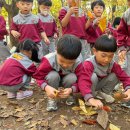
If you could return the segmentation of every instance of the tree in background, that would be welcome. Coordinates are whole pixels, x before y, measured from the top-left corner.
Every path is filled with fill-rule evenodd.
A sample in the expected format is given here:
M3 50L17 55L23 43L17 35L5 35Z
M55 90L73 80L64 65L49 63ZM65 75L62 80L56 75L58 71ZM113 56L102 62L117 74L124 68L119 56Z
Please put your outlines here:
M117 16L122 16L122 13L127 9L127 5L125 3L128 1L126 0L104 0L104 1L106 5L106 9L104 13L104 15L106 15L108 20L112 22L113 18ZM0 0L3 4L4 9L3 10L2 14L5 18L6 19L9 26L10 28L10 25L12 17L18 14L18 8L16 6L16 2L19 0ZM51 7L51 12L52 14L55 18L58 24L58 28L59 27L58 18L58 14L61 7L66 5L66 0L52 0L53 4L52 9ZM81 6L84 10L88 10L89 9L90 11L90 5L93 0L81 0ZM37 0L34 0L34 6L32 11L35 15L36 14L38 13L38 9ZM11 43L11 45L15 45L16 41L11 37L10 39Z

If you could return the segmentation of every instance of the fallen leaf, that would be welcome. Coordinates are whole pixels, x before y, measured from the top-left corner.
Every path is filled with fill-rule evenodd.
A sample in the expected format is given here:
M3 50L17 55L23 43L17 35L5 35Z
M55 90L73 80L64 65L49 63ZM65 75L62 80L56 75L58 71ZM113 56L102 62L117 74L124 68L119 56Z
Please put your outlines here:
M116 126L110 123L109 127L110 129L111 130L119 130L121 129Z
M20 112L24 110L25 109L21 107L17 107L15 110L16 112Z
M81 108L77 106L73 107L72 106L72 110L77 111L81 110Z
M97 122L105 129L106 129L108 122L109 121L107 112L103 110L99 111L97 118Z
M78 125L78 121L77 121L74 119L72 119L71 122L74 126L77 126Z
M43 120L40 125L44 127L50 126L49 125L49 124L48 120Z
M16 117L17 117L21 118L26 116L27 115L28 115L26 112L22 111L23 112L19 112L13 115Z
M69 122L63 118L60 118L60 122L63 126L63 128L67 128L65 127L69 125Z
M88 119L87 119L83 121L83 123L91 125L94 125L98 122L96 120Z
M118 101L124 100L123 99L128 97L128 96L120 92L116 92L118 93L115 93L113 97Z
M103 110L105 110L107 112L111 112L112 111L111 107L107 106L103 106L102 109Z
M0 96L8 94L6 93L8 92L1 90L0 90Z
M86 109L85 104L83 100L79 99L79 105L81 106L79 106L83 112L88 113Z
M25 118L19 118L15 121L20 122Z

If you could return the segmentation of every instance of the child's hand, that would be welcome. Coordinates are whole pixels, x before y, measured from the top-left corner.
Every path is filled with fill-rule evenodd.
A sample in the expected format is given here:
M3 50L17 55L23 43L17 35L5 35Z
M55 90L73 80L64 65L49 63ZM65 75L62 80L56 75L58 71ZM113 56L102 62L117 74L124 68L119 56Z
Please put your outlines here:
M13 37L18 39L21 35L19 32L12 30L11 33L13 36Z
M44 41L46 44L47 45L51 44L50 43L49 39L46 37L45 36Z
M91 105L97 107L98 108L102 108L103 107L103 103L99 100L92 98L91 97L88 101Z
M61 94L60 92L58 96L61 98L65 98L69 97L69 96L72 92L72 88L66 88L66 90L65 88Z
M48 85L45 87L45 90L48 97L53 98L55 98L55 93L57 90L57 92L59 91L54 88Z
M123 62L125 59L127 51L125 50L118 52L119 60L119 61Z
M111 35L111 32L109 28L106 28L105 33L109 35L110 33Z
M71 7L68 12L72 15L73 14L74 14L78 13L79 9L78 7Z
M96 18L95 20L94 18L93 24L97 26L98 26L99 23L101 18Z
M129 101L130 99L130 89L129 89L125 92L123 93L129 97L123 99L126 101Z
M54 33L54 38L56 39L58 37L57 33Z

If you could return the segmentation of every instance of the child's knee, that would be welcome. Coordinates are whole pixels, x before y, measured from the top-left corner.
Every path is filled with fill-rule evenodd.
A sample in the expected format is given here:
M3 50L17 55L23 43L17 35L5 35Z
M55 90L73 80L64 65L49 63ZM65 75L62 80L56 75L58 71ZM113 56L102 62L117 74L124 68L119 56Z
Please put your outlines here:
M66 83L71 84L76 83L77 79L77 76L73 73L69 74L68 75L64 77L63 82Z
M47 83L52 82L60 82L60 77L59 73L55 71L52 71L46 76L46 80L49 82Z

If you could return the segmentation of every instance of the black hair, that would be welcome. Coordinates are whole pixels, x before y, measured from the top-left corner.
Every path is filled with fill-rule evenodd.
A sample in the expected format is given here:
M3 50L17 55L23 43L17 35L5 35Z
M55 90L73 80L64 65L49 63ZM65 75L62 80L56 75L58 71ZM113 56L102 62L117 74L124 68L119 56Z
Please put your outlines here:
M91 9L93 10L96 5L102 6L104 10L105 8L105 3L101 0L94 0L91 4Z
M3 5L3 2L0 2L0 6L2 9Z
M121 18L119 17L115 17L114 22L113 20L113 25L112 25L115 29L116 27L116 26L120 24L120 22Z
M40 62L40 60L38 58L38 52L39 50L36 44L37 43L35 43L31 40L29 39L24 40L23 42L19 43L16 49L16 52L19 52L23 50L30 51L32 52L32 55L31 60L35 62Z
M52 6L52 1L50 0L38 0L38 4L40 5L51 6Z
M96 41L94 47L96 50L106 52L116 52L117 48L117 45L116 40L113 36L104 34L105 35L100 36Z
M19 0L17 1L28 2L33 3L33 0Z
M64 57L66 59L72 60L77 59L81 52L82 46L80 41L76 36L72 35L69 35L67 34L63 36L58 40L57 47L57 53Z

